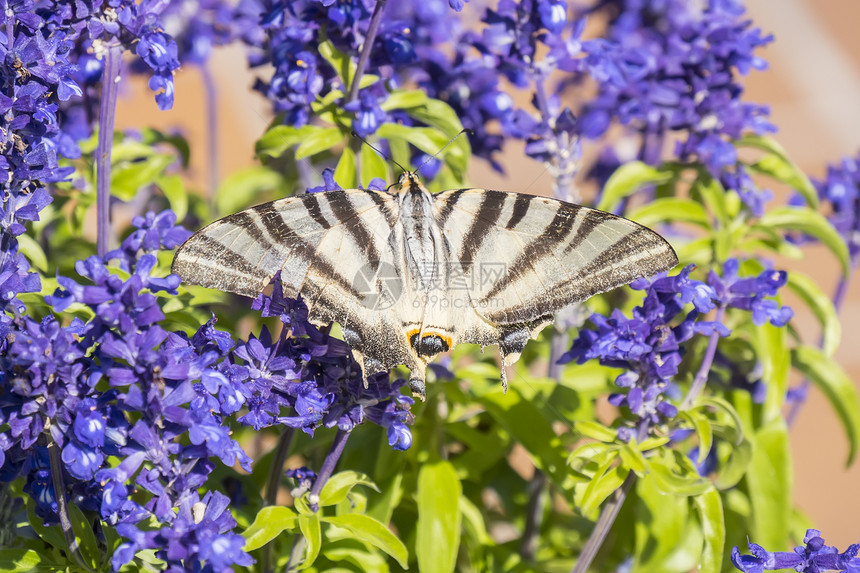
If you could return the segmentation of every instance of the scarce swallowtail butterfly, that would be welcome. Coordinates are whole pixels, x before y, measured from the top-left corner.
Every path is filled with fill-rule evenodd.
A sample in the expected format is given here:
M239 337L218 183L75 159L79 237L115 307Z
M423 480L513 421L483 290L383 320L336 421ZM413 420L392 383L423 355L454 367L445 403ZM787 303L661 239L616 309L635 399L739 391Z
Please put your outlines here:
M551 322L557 310L629 282L673 268L679 262L674 251L662 236L636 223L608 213L544 197L480 189L455 189L432 195L413 173L405 172L391 191L352 189L305 194L266 203L220 219L194 234L178 249L171 269L186 282L255 298L279 272L285 296L303 298L312 324L321 325L337 322L365 376L403 364L411 371L410 387L417 396L424 398L426 364L458 343L498 344L502 360L502 380L506 388L505 367L517 361L527 342Z

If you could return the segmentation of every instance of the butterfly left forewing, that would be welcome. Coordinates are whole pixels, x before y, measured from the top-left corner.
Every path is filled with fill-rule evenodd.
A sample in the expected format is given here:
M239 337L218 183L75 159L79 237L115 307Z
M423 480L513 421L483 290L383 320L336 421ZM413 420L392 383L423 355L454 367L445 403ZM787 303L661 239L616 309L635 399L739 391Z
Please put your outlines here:
M337 322L367 375L402 364L422 370L403 335L398 305L404 289L399 269L402 260L401 241L391 239L397 232L398 203L388 193L370 190L345 190L303 195L263 204L216 221L193 235L177 250L172 269L186 282L256 298L278 272L285 295L292 297L301 296L308 308L310 322L319 325Z

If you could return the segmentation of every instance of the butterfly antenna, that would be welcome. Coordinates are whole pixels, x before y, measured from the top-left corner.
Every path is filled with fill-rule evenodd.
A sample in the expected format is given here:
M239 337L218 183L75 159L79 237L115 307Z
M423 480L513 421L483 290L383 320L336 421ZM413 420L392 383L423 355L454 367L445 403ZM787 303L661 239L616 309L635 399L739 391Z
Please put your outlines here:
M364 138L358 134L354 129L351 133L353 137L357 138L384 158L390 161L399 167L403 172L409 171L391 157L382 151L378 148L371 144Z
M416 174L421 168L432 160L437 158L441 153L463 134L466 133L470 135L474 135L474 131L468 128L464 128L457 134L452 138L448 142L433 155L427 158L415 171Z

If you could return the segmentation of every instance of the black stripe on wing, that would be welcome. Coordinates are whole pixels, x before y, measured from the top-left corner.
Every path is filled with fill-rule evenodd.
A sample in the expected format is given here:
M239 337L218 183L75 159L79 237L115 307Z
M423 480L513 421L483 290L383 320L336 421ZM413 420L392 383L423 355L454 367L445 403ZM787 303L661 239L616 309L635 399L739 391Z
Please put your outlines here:
M359 249L364 251L366 261L371 267L374 272L379 269L380 255L373 238L373 234L361 218L359 213L350 201L346 194L336 195L329 193L327 196L329 207L339 223L343 225Z
M532 200L531 196L520 194L518 194L515 200L511 216L505 225L505 228L509 230L513 230L519 222L523 220L527 213Z
M620 237L599 255L585 265L570 270L575 271L569 279L559 284L553 292L543 293L543 298L508 307L498 312L487 312L486 317L490 320L500 324L520 322L530 320L537 314L545 314L557 311L569 304L583 301L594 295L629 283L638 277L648 277L670 269L679 263L673 249L661 236L647 228L637 225L631 232Z
M274 207L273 202L251 208L262 217L262 226L276 243L284 245L291 250L325 277L327 281L332 281L342 288L352 296L360 297L360 293L354 289L352 283L335 270L333 263L323 256L317 253L317 248L299 235L289 226L280 212Z
M561 243L566 242L568 236L574 228L574 224L581 215L580 207L560 203L553 218L536 238L527 244L524 251L507 267L504 274L485 295L482 302L488 301L510 285L525 271L532 268L544 258L552 254L555 247ZM573 241L581 241L582 233L578 232ZM599 224L600 220L593 222L593 225ZM580 224L585 224L588 218Z
M488 236L490 229L496 226L501 214L507 195L501 192L485 191L483 195L475 217L465 236L458 257L463 270L470 268L475 254L479 252L484 239Z

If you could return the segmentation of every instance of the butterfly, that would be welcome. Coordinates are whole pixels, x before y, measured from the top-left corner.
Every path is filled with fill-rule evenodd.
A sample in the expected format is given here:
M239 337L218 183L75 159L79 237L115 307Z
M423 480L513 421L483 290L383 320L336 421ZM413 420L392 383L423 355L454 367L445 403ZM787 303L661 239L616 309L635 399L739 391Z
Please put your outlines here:
M501 379L506 389L505 367L517 361L527 342L552 322L555 311L621 285L671 269L679 262L669 243L653 230L612 214L544 197L475 188L429 193L414 173L405 172L389 190L353 189L304 194L259 205L213 222L190 237L177 251L171 269L186 282L256 298L278 273L285 295L305 301L310 322L318 326L337 322L365 376L404 364L410 371L410 387L415 395L424 399L426 364L459 343L498 344L502 362Z

